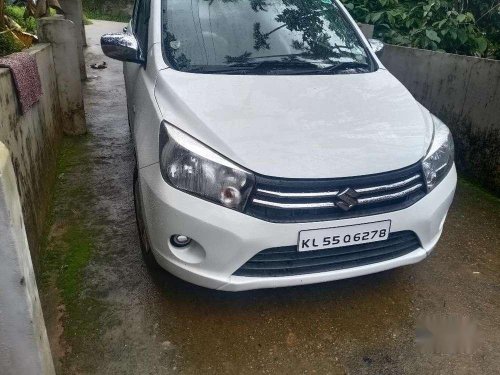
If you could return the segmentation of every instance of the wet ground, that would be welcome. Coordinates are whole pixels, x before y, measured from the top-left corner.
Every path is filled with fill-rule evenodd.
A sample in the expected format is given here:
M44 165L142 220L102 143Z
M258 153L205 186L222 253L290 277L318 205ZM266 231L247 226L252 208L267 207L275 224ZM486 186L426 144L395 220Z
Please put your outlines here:
M128 128L121 64L103 57L98 46L98 35L108 31L121 31L121 24L98 22L88 27L89 47L87 51L88 64L106 61L109 67L103 70L89 70L90 79L85 88L86 105L90 135L64 141L48 234L42 278L44 308L59 374L274 373L389 374L496 374L500 365L500 230L499 200L462 181L448 219L442 239L432 256L420 264L370 276L318 285L232 294L208 290L188 284L164 272L149 272L141 259L132 198L133 153ZM418 320L429 315L444 317L464 316L478 322L479 338L472 354L423 354L416 345L416 328Z

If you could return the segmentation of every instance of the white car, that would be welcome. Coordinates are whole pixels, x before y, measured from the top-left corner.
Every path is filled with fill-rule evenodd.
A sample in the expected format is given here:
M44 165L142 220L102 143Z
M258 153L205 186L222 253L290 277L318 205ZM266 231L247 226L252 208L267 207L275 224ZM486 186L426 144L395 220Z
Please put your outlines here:
M149 265L158 265L188 282L215 289L231 291L310 284L365 275L421 261L432 251L439 239L455 190L457 180L452 137L448 128L412 97L405 87L386 70L375 53L381 46L380 42L367 40L340 1L274 0L137 0L132 21L123 33L102 36L102 49L108 56L125 62L124 67L130 125L135 147L137 168L134 184L137 216L144 257Z

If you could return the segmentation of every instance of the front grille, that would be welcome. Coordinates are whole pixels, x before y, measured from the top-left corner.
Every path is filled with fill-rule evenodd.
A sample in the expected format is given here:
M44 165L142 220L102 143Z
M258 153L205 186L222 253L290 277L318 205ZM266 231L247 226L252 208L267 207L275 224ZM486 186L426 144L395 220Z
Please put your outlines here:
M298 222L323 221L364 216L396 211L412 205L426 195L425 183L420 162L412 166L395 171L380 174L356 177L331 179L289 179L260 176L256 175L256 185L247 205L245 212L250 215L261 219L273 222Z
M307 252L299 252L296 246L273 248L265 250L257 254L233 274L237 276L254 277L278 277L325 272L361 266L380 262L396 258L412 252L421 246L418 238L414 232L408 231L390 233L388 240L383 241L351 246Z

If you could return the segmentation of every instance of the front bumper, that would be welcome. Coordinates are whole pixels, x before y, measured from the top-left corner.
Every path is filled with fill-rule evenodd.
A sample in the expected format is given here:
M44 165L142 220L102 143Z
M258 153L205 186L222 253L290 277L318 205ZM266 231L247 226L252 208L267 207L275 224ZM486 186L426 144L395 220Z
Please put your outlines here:
M447 213L453 199L457 180L456 168L454 166L443 181L430 193L415 204L403 210L371 216L331 221L300 223L270 223L189 195L178 190L165 183L160 173L159 165L155 164L139 170L140 187L143 200L145 221L155 257L160 265L171 273L186 281L209 288L230 291L238 291L262 288L270 288L324 282L374 273L421 261L431 252L439 239ZM299 231L374 222L384 220L392 220L391 232L411 230L419 237L422 247L406 255L390 260L358 267L314 274L278 277L249 277L233 276L234 272L255 255L261 251L269 248L296 245ZM173 247L170 243L170 237L175 234L182 234L188 236L194 240L189 246L181 249Z

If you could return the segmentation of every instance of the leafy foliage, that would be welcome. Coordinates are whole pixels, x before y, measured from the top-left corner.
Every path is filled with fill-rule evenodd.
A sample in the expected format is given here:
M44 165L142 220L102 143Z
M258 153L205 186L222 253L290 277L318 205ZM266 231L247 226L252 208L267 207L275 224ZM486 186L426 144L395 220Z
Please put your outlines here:
M57 0L23 0L0 0L0 56L6 55L20 51L31 46L37 39L34 34L36 30L36 24L35 17L41 17L49 15L55 11L62 12Z
M32 33L36 33L36 20L32 16L25 17L25 8L18 6L7 6L5 10L5 15L11 18L17 23L26 31Z
M0 28L0 56L4 56L16 52L18 52L26 48L25 39L22 32L23 30L33 34L36 30L36 21L31 17L25 17L25 8L17 6L8 5L3 8L4 20L4 24Z
M495 29L498 37L498 24L489 28L485 27L484 13L491 9L489 18L498 14L500 6L495 9L495 3L486 5L487 1L447 0L342 0L346 7L357 21L375 25L375 35L389 43L461 54L488 57L499 57L499 39L493 37ZM500 17L491 22L495 23L500 21ZM481 16L482 23L478 22ZM499 0L494 0L499 4Z
M54 10L58 13L62 14L63 12L58 0L12 0L13 4L19 6L25 7L26 11L26 17L30 16L38 18L47 16L51 15L51 11Z
M2 56L9 55L9 54L21 51L24 47L24 45L10 33L4 33L0 34L0 57Z
M132 0L116 0L112 1L100 0L82 0L82 3L85 16L89 19L98 19L122 22L128 22L130 19L134 1Z

